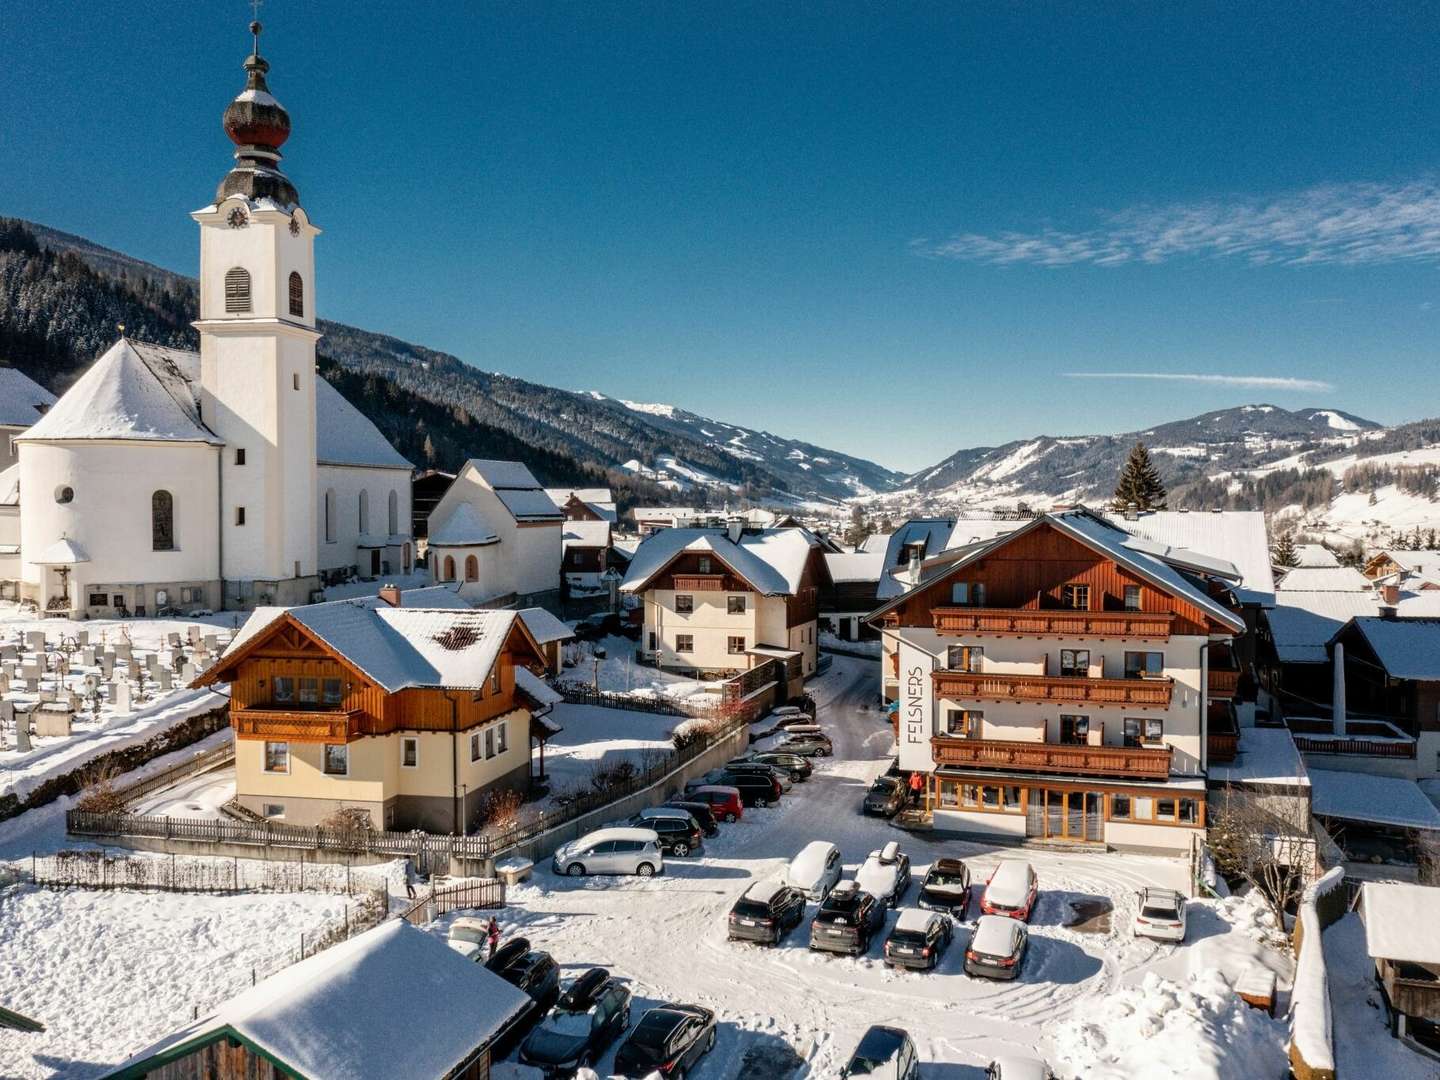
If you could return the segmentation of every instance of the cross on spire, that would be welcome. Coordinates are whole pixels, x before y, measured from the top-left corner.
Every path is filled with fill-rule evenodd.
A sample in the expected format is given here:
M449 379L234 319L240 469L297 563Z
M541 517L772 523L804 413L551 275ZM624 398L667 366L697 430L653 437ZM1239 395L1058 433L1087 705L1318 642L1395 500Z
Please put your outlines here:
M253 54L259 55L259 36L263 25L259 22L259 10L264 0L250 0L250 4L252 8L252 21L250 25L250 30L253 36L254 42Z

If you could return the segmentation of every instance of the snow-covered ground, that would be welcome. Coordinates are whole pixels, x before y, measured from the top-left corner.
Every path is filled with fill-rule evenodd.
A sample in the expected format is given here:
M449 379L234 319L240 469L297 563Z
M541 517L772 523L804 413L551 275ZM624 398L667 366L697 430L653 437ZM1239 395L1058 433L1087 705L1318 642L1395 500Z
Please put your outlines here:
M122 891L56 890L14 885L0 892L0 1001L46 1024L44 1034L0 1034L0 1076L17 1079L61 1077L74 1080L97 1076L181 1024L250 984L252 966L271 967L306 934L343 915L347 899L336 895L266 894L223 896Z
M561 679L597 687L603 691L653 697L660 696L684 699L697 694L718 693L718 684L703 682L637 663L635 659L636 643L622 636L609 635L594 643L578 642L566 647L567 666L561 675ZM598 664L598 677L593 653L596 647L604 650L605 656Z
M1180 947L1131 936L1136 889L1147 884L1184 888L1188 870L1182 861L1133 855L1027 850L1043 888L1023 974L1011 985L971 979L961 969L975 905L936 973L891 972L880 960L880 936L864 958L844 959L807 951L808 920L774 950L726 942L726 913L750 881L777 874L808 840L823 838L840 844L849 872L888 839L898 839L915 861L916 877L940 854L963 856L981 882L1007 849L909 836L857 811L863 792L893 750L889 728L873 703L876 664L838 656L830 672L810 685L837 751L775 808L747 811L743 822L725 827L699 858L670 860L660 878L569 881L540 866L531 882L512 891L500 919L507 935L521 932L571 970L597 963L628 979L637 996L636 1011L665 999L698 1002L721 1016L718 1047L692 1074L694 1080L765 1080L793 1074L757 1066L760 1057L809 1066L797 1076L833 1077L868 1024L889 1022L908 1029L920 1048L926 1080L980 1080L991 1055L1018 1051L1046 1056L1062 1077L1222 1078L1284 1075L1285 1026L1237 1003L1227 986L1252 963L1267 964L1288 982L1290 960L1266 945L1267 917L1251 901L1191 902L1189 941ZM1088 934L1069 927L1072 902L1099 898L1114 906L1109 931Z
M234 765L230 765L183 778L175 784L141 798L129 807L130 812L139 815L194 819L219 819L224 816L220 808L234 797L236 781Z
M590 779L598 769L611 769L625 760L642 769L657 755L674 750L669 733L686 719L672 715L636 712L567 703L554 705L551 718L564 729L546 744L545 767L552 794L588 788Z

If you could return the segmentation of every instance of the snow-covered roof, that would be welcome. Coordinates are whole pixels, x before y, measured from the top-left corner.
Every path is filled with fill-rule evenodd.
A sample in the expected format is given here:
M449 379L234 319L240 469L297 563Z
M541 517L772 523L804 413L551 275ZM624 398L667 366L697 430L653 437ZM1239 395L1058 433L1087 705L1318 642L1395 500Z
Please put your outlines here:
M1429 574L1440 576L1440 551L1387 548L1377 554L1386 555L1405 570L1424 575Z
M19 493L20 471L18 461L0 473L0 506L19 506Z
M1355 618L1355 626L1361 632L1387 674L1396 679L1427 681L1440 681L1440 619L1397 618L1393 619L1372 616Z
M1307 769L1288 728L1241 727L1237 755L1233 762L1220 763L1212 761L1208 769L1209 778L1215 783L1269 786L1308 787L1310 783Z
M542 644L573 639L575 635L572 628L546 609L539 607L522 608L519 613L527 628L538 643Z
M552 706L563 702L564 697L541 678L523 666L515 666L514 671L517 688L531 698L540 707Z
M397 451L374 424L325 379L316 377L316 451L318 464L342 465L410 470L413 465Z
M584 503L604 503L613 504L613 497L609 488L568 488L560 487L544 489L558 505L562 506L573 496L577 498Z
M473 469L488 486L495 489L506 488L543 490L527 466L520 462L492 459L472 459L467 460L466 467Z
M1379 607L1373 593L1361 593L1325 591L1313 592L1281 589L1276 595L1275 606L1265 611L1279 660L1283 663L1325 663L1328 657L1327 645L1339 629L1353 617L1375 615Z
M1440 908L1440 888L1406 883L1366 882L1362 886L1360 910L1365 927L1367 952L1371 959L1385 959L1432 965L1440 964L1440 918L1435 917Z
M818 543L812 534L798 527L744 533L737 544L723 531L711 529L670 528L654 534L643 541L637 550L621 587L622 591L639 593L682 552L702 552L712 554L757 591L767 595L793 595L799 588L811 549Z
M97 440L112 439L220 444L221 440L202 423L191 381L198 372L198 354L120 339L83 374L38 421L18 438L26 440Z
M887 538L882 561L882 573L877 590L877 597L883 600L898 596L907 590L905 584L885 571L905 565L906 559L904 554L906 547L913 543L923 544L922 558L932 557L951 546L950 541L955 525L954 518L938 519L912 519L905 522ZM1011 520L1006 531L1012 531L1019 523Z
M515 519L519 521L550 520L563 520L563 514L548 495L541 489L505 489L497 488L494 493Z
M1440 830L1440 812L1414 781L1365 773L1315 769L1309 771L1312 788L1312 810L1316 815L1353 821L1412 828Z
M186 1026L128 1060L120 1070L233 1031L293 1072L310 1080L374 1080L384 1077L448 1075L529 1007L529 996L481 965L449 948L442 939L396 918L280 971L223 1003L213 1015Z
M866 536L856 550L863 553L883 552L887 549L890 537L894 533L883 533L877 532Z
M36 423L57 400L54 394L42 387L20 371L12 367L2 367L0 371L0 426L11 427L28 427Z
M611 523L607 520L566 520L562 530L562 548L567 549L574 547L591 547L606 548L610 545Z
M1340 565L1338 558L1331 550L1321 544L1301 544L1296 546L1297 565L1301 568L1332 568Z
M430 525L428 547L457 547L480 546L499 542L499 538L472 503L463 500L456 502L443 521L436 525Z
M43 550L33 561L39 565L67 565L90 562L90 558L83 547L69 538L63 537Z
M1278 592L1299 591L1355 592L1367 592L1373 589L1373 583L1353 567L1297 567L1285 571L1277 586Z
M885 564L885 552L883 548L872 551L862 551L851 553L826 553L825 560L831 579L836 583L862 583L879 581Z
M401 606L431 609L469 609L474 606L458 594L458 583L453 584L438 584L410 589L401 591ZM377 599L376 607L382 602Z
M1113 524L1136 536L1233 564L1240 576L1237 592L1241 600L1266 606L1273 602L1275 590L1268 538L1263 511L1165 511L1142 511L1131 521L1122 514L1114 513L1103 515Z

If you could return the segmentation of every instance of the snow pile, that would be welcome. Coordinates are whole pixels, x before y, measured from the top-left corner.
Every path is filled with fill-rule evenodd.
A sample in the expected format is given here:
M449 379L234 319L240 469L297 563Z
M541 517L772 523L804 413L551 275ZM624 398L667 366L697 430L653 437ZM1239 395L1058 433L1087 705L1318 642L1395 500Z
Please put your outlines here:
M1277 1023L1242 1003L1222 974L1212 971L1195 975L1183 986L1149 972L1138 985L1121 989L1085 1011L1087 1018L1060 1024L1053 1035L1056 1055L1070 1071L1089 1080L1131 1080L1134 1076L1155 1080L1199 1080L1284 1074L1285 1060L1276 1031Z
M1304 1062L1315 1070L1334 1070L1333 1025L1326 964L1322 943L1322 925L1316 906L1317 897L1337 887L1343 878L1343 868L1335 867L1305 891L1299 909L1301 941L1297 963L1291 1011L1294 1044Z

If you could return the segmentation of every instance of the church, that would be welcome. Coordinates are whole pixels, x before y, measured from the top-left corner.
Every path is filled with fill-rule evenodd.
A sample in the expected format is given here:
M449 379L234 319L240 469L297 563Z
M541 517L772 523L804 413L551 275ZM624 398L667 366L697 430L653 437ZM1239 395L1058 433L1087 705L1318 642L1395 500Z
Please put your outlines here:
M19 460L0 476L0 488L19 491L18 550L3 553L19 595L50 614L86 617L303 604L316 599L322 586L348 577L408 574L412 567L410 463L389 444L380 431L316 372L314 239L320 234L279 162L291 125L288 113L269 91L255 22L255 49L245 62L246 86L224 111L223 128L235 146L234 161L210 204L191 214L200 229L199 352L186 352L121 338L29 427L12 436Z

